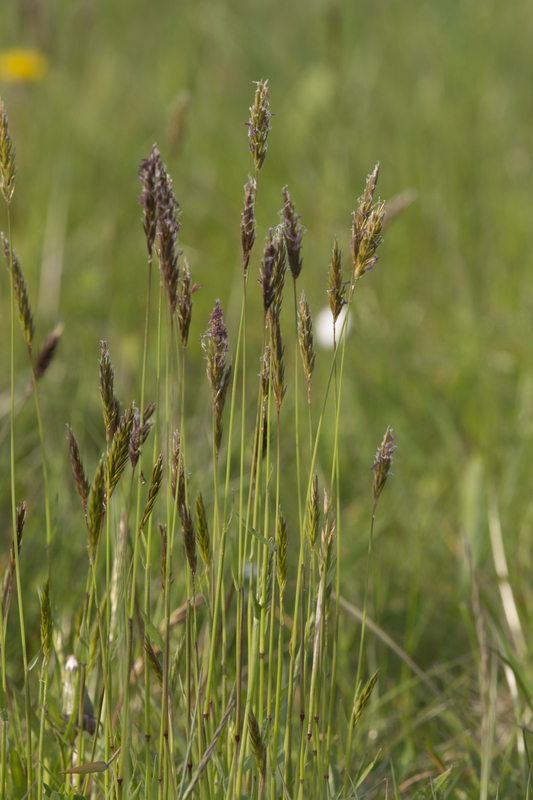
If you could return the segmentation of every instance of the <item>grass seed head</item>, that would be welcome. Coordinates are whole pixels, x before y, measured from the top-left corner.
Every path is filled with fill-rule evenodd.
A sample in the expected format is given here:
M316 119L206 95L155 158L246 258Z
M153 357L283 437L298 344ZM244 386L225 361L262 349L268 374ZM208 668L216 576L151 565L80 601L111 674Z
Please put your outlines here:
M140 412L136 407L134 414L130 439L129 453L129 457L132 469L135 469L138 463L140 455L141 433L141 425Z
M373 172L368 178L363 195L359 198L358 207L353 216L351 243L351 250L353 265L352 286L366 272L371 271L378 260L375 253L382 241L381 232L383 225L385 213L385 204L380 201L373 205L373 201L379 170L379 164L377 164Z
M149 663L159 684L160 688L163 688L163 670L158 658L147 634L144 635L144 648Z
M313 326L312 319L308 303L304 292L302 291L298 313L298 336L301 355L305 374L308 385L310 384L311 378L314 370L316 355L314 351L313 340Z
M275 230L273 236L274 250L274 258L272 268L272 280L274 291L274 296L273 301L270 307L270 314L279 316L281 311L283 294L285 279L287 256L283 231L283 226L279 225Z
M355 727L360 718L365 707L369 700L378 678L379 674L379 668L371 677L365 685L358 698L354 707L353 727Z
M166 525L159 524L159 528L161 537L161 557L160 561L163 595L165 598L166 592L166 579L167 557L167 546L168 546Z
M183 544L187 558L192 574L195 575L197 570L196 543L194 524L190 510L185 504L179 506L179 511Z
M39 380L45 374L51 363L56 352L58 344L62 334L63 329L63 325L59 324L46 339L35 360L34 371L36 380Z
M91 543L91 550L94 551L99 538L103 520L105 496L105 483L104 479L105 463L105 455L102 456L97 467L90 496L89 511L88 515L89 523L89 532Z
M200 341L206 355L207 369L207 376L212 391L215 450L218 455L222 437L222 419L226 396L231 376L231 360L228 364L227 332L219 299L217 300L209 321L206 333L201 337Z
M268 80L256 82L257 88L256 88L254 104L250 109L250 118L248 123L244 123L248 126L248 135L250 150L253 156L256 176L265 160L266 154L268 148L267 141L268 134L271 130L270 123L271 113L269 109Z
M4 254L8 267L12 275L15 302L19 319L27 346L31 348L35 327L28 296L27 287L19 260L16 254L10 247L7 237L2 233L1 235Z
M9 209L13 197L16 183L16 176L15 159L16 151L9 135L7 115L3 101L0 98L0 190Z
M343 282L341 268L341 253L338 244L337 238L335 236L327 283L328 302L333 316L334 324L338 319L343 307L346 303L345 294L346 296L346 287Z
M67 424L67 436L69 448L70 460L76 488L85 509L90 491L90 485L85 473L81 456L78 444L70 427Z
M47 577L43 586L40 592L41 616L41 643L45 660L48 663L52 646L52 610L50 598L49 578Z
M155 143L147 159L141 162L138 174L138 177L143 186L143 190L139 198L139 202L143 207L143 228L145 233L149 258L151 259L156 234L157 220L157 188L158 172L161 162L160 154Z
M248 716L248 727L252 752L255 765L260 778L260 786L263 786L266 767L266 750L261 733L257 719L254 714L252 709L250 708ZM260 798L262 793L260 788L259 796Z
M106 342L102 340L100 350L99 374L100 378L100 391L103 410L104 422L109 436L113 437L116 431L119 412L119 405L114 390L114 370L110 362L109 354Z
M114 491L124 471L129 455L130 438L133 425L134 413L135 407L131 405L120 419L117 429L115 433L106 463L106 485L108 488L108 501Z
M159 156L157 160L156 179L157 183L156 190L157 218L156 235L157 251L160 269L164 279L170 306L171 316L173 318L177 305L177 293L179 277L178 258L180 253L177 249L179 226L179 205L173 193L171 176L167 174L165 166Z
M315 544L318 532L320 517L320 503L318 485L318 474L315 472L312 479L311 492L308 502L306 518L306 532L311 551L314 549Z
M181 446L179 430L175 430L173 438L172 471L171 478L171 491L173 499L177 500L178 510L185 502L185 476L183 464L183 460L181 456Z
M385 433L382 443L377 451L374 464L372 468L374 472L373 491L374 500L376 503L385 485L393 460L393 453L397 448L393 443L395 437L392 436L392 430L389 426Z
M192 293L200 287L191 287L191 277L189 267L186 259L184 259L184 265L181 271L177 293L177 312L181 341L184 348L187 344L192 314Z
M250 175L244 188L245 190L243 211L241 217L241 239L243 258L244 274L246 275L252 250L255 242L255 231L256 227L255 214L256 182Z
M160 454L153 468L150 484L143 514L140 525L140 530L142 530L146 524L153 510L161 485L163 473L163 458Z
M275 295L275 287L273 278L274 264L276 257L275 229L270 227L268 236L265 245L260 273L259 283L261 284L263 299L264 312L267 313L273 303Z
M196 499L196 534L199 550L206 569L210 568L212 559L211 546L207 518L203 497L201 492L199 492Z
M284 198L284 207L281 213L283 222L283 232L289 265L293 279L296 280L301 272L302 264L301 252L302 244L302 237L305 230L299 221L301 217L295 213L294 205L291 200L287 185L281 190Z
M279 509L276 542L277 571L280 596L282 602L287 580L287 571L288 567L287 563L288 541L286 521L280 507Z
M287 387L284 381L284 348L282 340L280 323L278 314L271 321L271 376L272 388L278 412L279 412Z

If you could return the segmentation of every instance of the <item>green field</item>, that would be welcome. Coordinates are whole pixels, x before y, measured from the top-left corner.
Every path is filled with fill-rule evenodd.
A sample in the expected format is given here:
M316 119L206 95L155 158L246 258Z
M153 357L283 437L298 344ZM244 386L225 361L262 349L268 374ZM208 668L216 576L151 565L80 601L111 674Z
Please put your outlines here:
M352 213L376 162L381 163L376 195L389 204L409 189L410 204L385 225L377 266L356 286L347 343L339 438L342 596L358 608L363 608L375 452L388 425L397 439L393 470L378 509L370 570L368 615L434 682L438 695L381 639L367 628L363 678L381 672L354 739L352 772L379 754L358 795L384 798L393 762L401 797L432 796L429 782L454 764L448 797L528 797L533 699L530 637L533 596L531 577L533 462L528 454L533 432L533 241L531 52L533 9L523 0L510 7L492 0L376 0L372 3L311 0L306 5L275 0L182 0L178 2L5 0L0 11L0 52L22 46L45 52L50 66L43 81L14 83L0 73L0 90L16 151L17 185L11 209L12 246L20 258L36 323L37 347L60 320L65 325L58 353L39 387L55 534L50 559L52 605L64 628L66 653L74 651L86 591L87 543L83 513L72 479L65 425L73 428L91 481L105 443L99 386L100 341L107 340L122 406L140 401L147 272L137 170L156 141L181 208L179 245L198 284L187 351L185 413L191 486L202 488L211 477L211 397L200 339L218 297L228 324L230 353L235 354L242 295L241 216L244 185L253 168L245 128L257 81L267 78L272 116L267 156L258 178L256 243L250 266L247 345L250 398L244 416L253 427L261 343L259 270L267 230L278 223L286 183L304 228L302 282L314 316L327 304L326 281L335 234L340 244L345 280L349 280ZM47 572L42 461L33 397L21 402L31 373L17 320L15 341L16 457L17 502L25 497L28 514L20 558L29 659L41 645L39 595ZM10 284L7 270L0 281L0 570L8 569L12 532L10 468ZM340 616L338 692L350 717L361 624L344 611ZM14 592L6 630L6 672L23 705L23 673L17 600ZM335 410L329 405L317 457L320 485L329 489ZM297 522L294 447L280 464L287 518ZM331 352L318 349L312 391L316 427L331 363ZM155 401L157 301L154 281L146 399ZM294 393L291 383L281 413L285 430L293 437ZM288 286L282 321L288 338L292 331L292 286ZM226 589L237 561L236 544L228 545ZM175 605L185 601L185 583L176 566ZM116 525L129 488L129 476L111 522ZM300 452L306 470L311 459L306 433ZM298 533L294 531L288 558L296 566ZM293 373L294 344L286 346L287 372ZM34 711L37 707L37 667L31 674ZM7 231L6 205L0 202L0 230ZM301 372L303 427L307 413ZM155 555L154 594L160 573ZM213 485L203 493L213 503Z

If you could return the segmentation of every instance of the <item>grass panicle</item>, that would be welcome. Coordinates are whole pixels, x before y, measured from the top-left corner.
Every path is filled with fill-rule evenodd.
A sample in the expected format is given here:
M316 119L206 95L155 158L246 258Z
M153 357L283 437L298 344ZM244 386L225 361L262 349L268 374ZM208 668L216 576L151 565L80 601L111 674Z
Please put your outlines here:
M204 503L202 493L198 492L196 500L196 535L201 557L207 570L210 568L212 561L211 545L206 512Z
M134 412L135 408L132 406L126 410L120 419L115 433L105 467L106 485L108 488L108 499L111 497L123 473L129 458L130 437L133 426Z
M178 299L178 293L179 273L178 260L180 253L177 249L178 237L180 227L179 218L179 205L174 195L171 177L157 152L157 160L156 177L157 181L156 190L157 221L156 232L157 254L160 268L164 281L168 298L171 316L172 319L176 310Z
M313 324L308 302L304 291L302 291L298 312L298 336L303 366L308 386L309 387L314 369L316 357L313 344Z
M161 159L157 146L154 144L148 158L141 162L138 174L138 177L142 184L143 188L139 201L143 208L143 227L145 234L149 259L151 259L156 235L158 206L157 205L157 199L158 173L161 167Z
M52 628L53 624L52 613L52 608L50 596L50 589L48 576L40 592L41 618L41 646L46 664L49 661L52 648Z
M41 379L49 368L57 351L57 348L60 341L63 329L63 324L58 324L46 339L38 353L35 360L34 369L35 380Z
M250 109L250 118L248 124L248 137L250 149L254 160L256 178L259 171L263 165L268 147L267 142L268 135L271 129L270 123L271 115L269 108L268 81L261 80L257 82L254 105Z
M119 404L114 389L114 370L111 364L107 345L106 341L102 341L100 348L99 375L100 379L100 392L103 410L104 422L109 439L112 439L117 428L119 413Z
M244 275L246 276L248 269L251 254L255 241L256 232L255 209L255 203L257 188L256 181L250 175L245 186L244 203L241 219L241 243L242 247Z
M335 237L333 246L332 255L327 281L327 288L328 300L335 325L341 313L343 306L346 305L346 287L343 281L341 266L341 253L338 244L337 237Z
M3 100L0 97L0 188L8 209L11 204L15 189L16 181L16 172L15 159L16 151L9 134L7 114Z
M103 454L99 461L91 489L88 515L89 523L89 533L92 549L96 547L102 527L104 513L105 491L105 479L104 481L106 459Z
M307 539L312 552L314 550L320 523L320 501L318 485L318 473L314 472L312 480L311 491L308 502L305 527Z
M302 258L301 254L302 246L302 238L305 230L300 223L300 216L296 214L287 185L282 190L284 201L284 206L281 213L283 228L283 234L286 247L288 263L294 281L299 277L302 267Z
M90 491L90 484L85 472L78 444L76 439L70 427L67 424L67 438L69 447L70 461L76 489L82 501L84 508L86 507Z
M33 317L30 306L26 283L19 260L16 254L10 246L8 238L2 233L1 235L4 254L8 268L12 275L14 297L18 315L21 326L27 346L31 348L35 327Z
M371 677L364 686L358 698L354 708L353 717L353 727L356 726L370 698L379 676L379 668Z
M177 295L177 314L181 340L184 349L187 345L192 315L192 295L199 287L195 286L193 287L191 283L191 277L188 262L184 258L184 264L182 268L178 284Z
M381 236L385 213L385 204L380 201L373 205L373 200L379 172L379 163L368 178L364 193L359 199L357 211L353 212L353 217L351 241L351 251L353 264L352 285L364 274L372 270L377 261L376 251L383 240Z
M163 475L163 456L159 455L153 469L149 489L143 514L140 525L140 531L144 528L153 511L154 506L161 487Z
M392 430L389 426L386 431L382 442L376 453L375 462L372 468L374 473L373 490L374 501L377 502L383 490L393 462L393 454L397 448L393 443L395 438L392 435Z
M217 300L209 321L206 332L201 338L201 343L204 350L207 366L207 376L212 393L213 405L214 440L215 452L219 451L222 438L222 419L227 391L230 380L232 368L231 362L228 358L227 332L219 299Z

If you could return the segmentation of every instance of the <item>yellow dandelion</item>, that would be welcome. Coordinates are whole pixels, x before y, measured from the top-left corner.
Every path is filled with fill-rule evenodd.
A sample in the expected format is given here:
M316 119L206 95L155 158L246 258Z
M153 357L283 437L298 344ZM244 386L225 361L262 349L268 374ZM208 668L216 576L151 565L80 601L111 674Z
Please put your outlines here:
M34 49L16 48L13 48L0 52L0 80L10 83L35 83L40 82L44 79L49 67L49 62L47 56L40 51Z

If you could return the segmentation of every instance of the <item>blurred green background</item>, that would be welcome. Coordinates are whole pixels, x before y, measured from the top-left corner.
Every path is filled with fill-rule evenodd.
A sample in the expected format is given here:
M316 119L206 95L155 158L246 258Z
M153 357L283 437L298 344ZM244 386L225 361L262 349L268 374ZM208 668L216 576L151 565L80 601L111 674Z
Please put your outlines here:
M533 280L530 267L533 248L531 43L533 39L533 8L524 0L508 5L490 0L307 0L180 0L107 0L4 0L0 12L0 50L28 46L46 53L50 68L41 83L1 81L0 86L17 152L18 180L13 207L13 242L23 265L41 341L60 316L66 327L59 354L41 387L53 497L58 493L55 558L64 558L65 580L54 590L57 603L81 598L84 587L76 584L76 564L84 560L85 536L81 510L72 488L64 423L72 424L92 473L103 444L98 387L99 342L107 339L121 399L138 399L147 271L136 172L155 140L169 169L182 210L180 244L203 291L196 294L189 350L188 412L201 440L209 420L209 400L199 339L215 299L220 297L235 342L242 283L239 226L244 184L252 167L245 127L257 79L268 78L273 116L268 155L258 181L258 236L251 269L257 273L267 227L277 224L285 183L306 228L302 282L315 313L326 304L325 283L334 235L338 236L348 277L351 216L369 171L380 161L379 196L387 200L410 188L417 199L387 227L377 267L357 287L345 382L342 426L343 576L347 599L361 604L371 498L371 465L387 424L393 427L399 450L378 514L372 616L424 666L467 653L471 645L459 609L470 597L462 538L469 537L482 589L490 606L499 606L487 523L490 503L499 507L513 584L527 626L531 612L533 374L532 347ZM30 585L44 579L41 473L33 406L29 401L17 421L18 479L29 506L26 560ZM7 272L0 283L2 427L7 423L9 376L9 286ZM2 566L7 563L10 536L9 441L4 428L0 449ZM317 409L330 359L321 353L314 386ZM250 281L251 308L260 309L259 289ZM347 646L357 641L358 630L346 621ZM37 611L37 591L28 589L28 605ZM5 207L0 208L0 228L6 228ZM26 364L21 336L19 364ZM21 391L28 373L18 376Z

